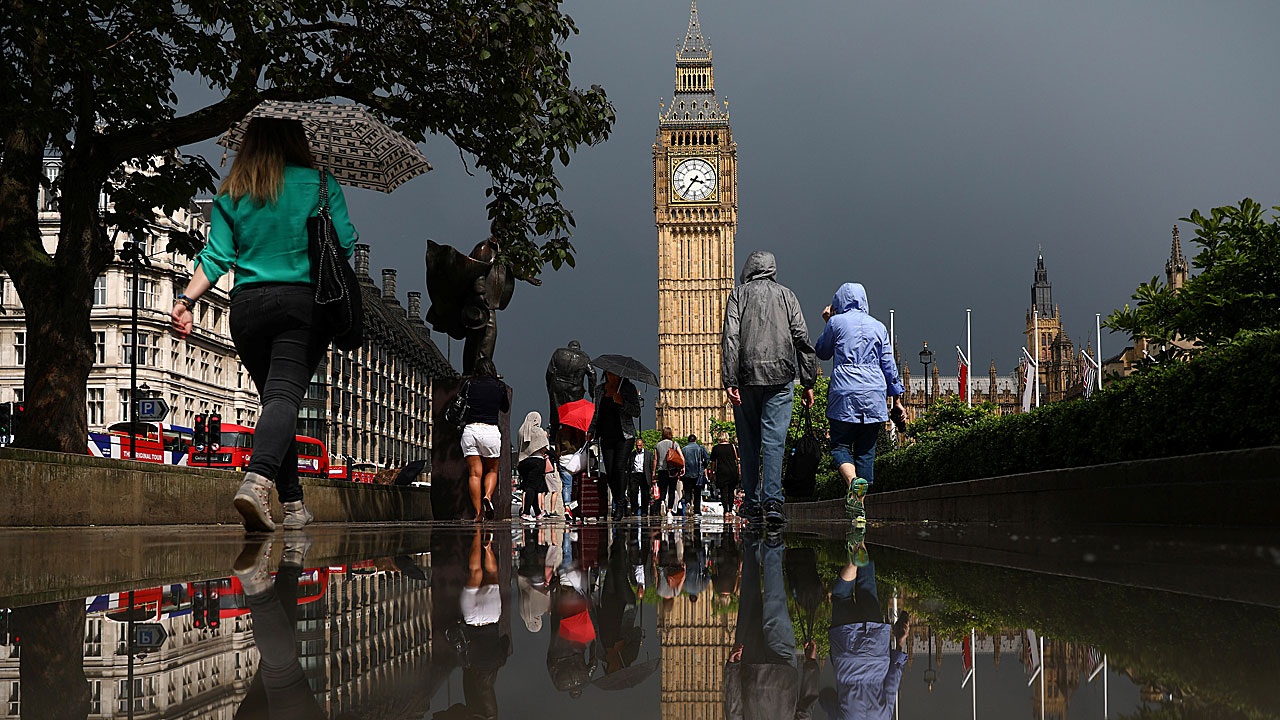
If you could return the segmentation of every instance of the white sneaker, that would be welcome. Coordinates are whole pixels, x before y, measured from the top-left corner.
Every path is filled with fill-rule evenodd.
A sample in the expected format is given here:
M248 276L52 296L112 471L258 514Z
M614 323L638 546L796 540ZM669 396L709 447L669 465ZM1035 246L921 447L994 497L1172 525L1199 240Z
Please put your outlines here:
M303 500L298 501L283 503L284 514L283 525L286 530L297 530L302 528L314 520L314 516L305 506Z
M271 517L270 508L270 499L274 482L257 473L249 472L234 497L234 506L243 517L246 530L253 531L274 532L275 524Z

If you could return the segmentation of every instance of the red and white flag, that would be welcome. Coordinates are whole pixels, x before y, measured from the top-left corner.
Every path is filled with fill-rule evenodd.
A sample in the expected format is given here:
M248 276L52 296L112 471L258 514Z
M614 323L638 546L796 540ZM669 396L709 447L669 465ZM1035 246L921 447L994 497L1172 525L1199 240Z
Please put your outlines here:
M957 346L957 354L959 381L958 390L959 394L962 399L968 399L967 389L968 385L968 364L964 356Z
M1033 367L1026 357L1022 357L1021 366L1024 382L1024 386L1021 400L1022 410L1025 413L1030 412L1032 406L1033 392Z

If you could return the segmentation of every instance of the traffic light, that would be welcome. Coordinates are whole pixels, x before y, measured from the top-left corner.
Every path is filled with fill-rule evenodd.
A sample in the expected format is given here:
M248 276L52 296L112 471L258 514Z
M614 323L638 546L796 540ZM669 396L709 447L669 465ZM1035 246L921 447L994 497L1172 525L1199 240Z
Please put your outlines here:
M0 403L0 436L8 436L12 435L12 411L13 403Z
M206 450L206 446L208 442L208 430L206 424L206 417L202 414L197 414L194 419L193 436L192 444L194 450L202 452Z
M11 404L10 434L16 434L17 430L20 425L25 412L25 404L21 402L15 402Z
M192 626L196 629L203 629L205 626L205 610L206 604L204 591L198 589L194 591L192 599Z
M221 448L221 420L219 414L215 413L207 416L207 440L209 447L209 452L218 452Z
M212 630L218 629L220 625L220 611L219 592L217 588L211 587L207 589L205 611L205 621L208 628Z

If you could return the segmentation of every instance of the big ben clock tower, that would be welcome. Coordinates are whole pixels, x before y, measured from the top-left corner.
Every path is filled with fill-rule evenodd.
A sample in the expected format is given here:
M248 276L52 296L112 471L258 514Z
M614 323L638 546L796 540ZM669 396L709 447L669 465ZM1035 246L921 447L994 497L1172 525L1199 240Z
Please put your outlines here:
M734 237L737 220L737 157L728 117L728 104L716 99L711 48L702 33L694 0L687 31L675 57L675 92L670 104L662 104L653 152L655 222L658 236L658 258L660 393L657 408L658 427L671 426L678 437L693 432L705 438L710 418L729 420L733 416L722 389L720 343L726 298L734 286Z

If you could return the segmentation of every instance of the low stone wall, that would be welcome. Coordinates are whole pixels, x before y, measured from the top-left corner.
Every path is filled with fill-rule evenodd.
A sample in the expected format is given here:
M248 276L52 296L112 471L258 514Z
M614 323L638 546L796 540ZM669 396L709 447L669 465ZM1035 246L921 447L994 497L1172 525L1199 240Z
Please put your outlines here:
M0 507L0 527L53 526L212 524L238 525L242 521L231 501L243 478L240 474L220 470L181 467L12 448L0 448L0 491L9 502ZM366 522L427 521L432 519L430 492L424 488L370 485L305 477L302 481L307 505L319 522ZM277 497L272 499L272 516L278 520L284 516Z
M1280 505L1280 447L1266 447L1028 473L871 494L867 501L869 520L1026 523L1042 526L1074 524L1145 524L1276 527L1280 521L1274 509ZM843 499L808 503L788 503L788 514L795 519L843 519Z

